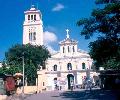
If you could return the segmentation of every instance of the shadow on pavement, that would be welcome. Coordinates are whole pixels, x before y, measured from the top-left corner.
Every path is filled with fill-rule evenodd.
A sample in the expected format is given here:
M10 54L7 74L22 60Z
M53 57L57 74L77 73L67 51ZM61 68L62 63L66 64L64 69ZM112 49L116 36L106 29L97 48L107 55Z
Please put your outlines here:
M20 94L18 95L15 94L13 95L8 96L6 100L24 100L28 97L32 95L33 94L26 94L22 95L24 94ZM0 100L1 100L1 99L0 98Z
M98 89L94 90L90 90L92 91L87 90L81 91L67 91L60 94L60 95L64 100L64 98L68 98L70 100L120 100L120 97L119 96L120 94L117 94L120 92L119 90L119 92L117 91L105 90Z

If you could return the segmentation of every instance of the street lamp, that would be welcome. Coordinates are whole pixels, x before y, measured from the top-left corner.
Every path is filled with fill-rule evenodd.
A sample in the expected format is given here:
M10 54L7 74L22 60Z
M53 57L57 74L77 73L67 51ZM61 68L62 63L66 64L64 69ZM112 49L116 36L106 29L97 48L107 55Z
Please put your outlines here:
M90 65L89 61L91 60L87 59L88 63L88 67L86 71L86 74L87 78L90 78Z
M23 69L23 87L22 92L24 95L24 69L25 71L24 67L25 63L24 65L24 52L22 57Z

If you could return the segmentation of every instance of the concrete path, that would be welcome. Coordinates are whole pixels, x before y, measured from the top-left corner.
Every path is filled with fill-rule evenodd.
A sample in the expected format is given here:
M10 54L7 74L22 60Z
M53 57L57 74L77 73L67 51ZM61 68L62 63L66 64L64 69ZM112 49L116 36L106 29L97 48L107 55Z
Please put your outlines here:
M48 91L50 92L45 92L37 94L35 94L31 96L26 98L25 100L71 100L66 98L65 99L61 97L63 96L59 96L64 92L62 91Z
M116 93L112 91L108 90L105 90L95 89L91 91L86 90L88 91L84 90L68 91L54 91L50 92L49 90L49 92L45 92L37 94L34 94L30 96L23 100L119 100L117 96L119 95L116 96Z

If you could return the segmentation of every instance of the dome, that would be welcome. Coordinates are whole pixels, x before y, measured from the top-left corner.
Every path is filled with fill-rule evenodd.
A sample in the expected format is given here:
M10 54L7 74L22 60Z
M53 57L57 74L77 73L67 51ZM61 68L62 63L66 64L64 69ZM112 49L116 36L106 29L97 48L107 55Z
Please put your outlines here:
M30 10L36 10L36 9L34 5L32 5Z

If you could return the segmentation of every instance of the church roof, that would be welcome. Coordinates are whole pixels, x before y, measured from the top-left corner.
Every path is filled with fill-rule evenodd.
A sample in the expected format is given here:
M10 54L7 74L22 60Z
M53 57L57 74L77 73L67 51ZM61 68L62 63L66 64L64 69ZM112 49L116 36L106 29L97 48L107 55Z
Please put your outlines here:
M28 13L41 13L39 9L38 11L33 4L30 9L24 12L25 14Z
M70 38L69 34L69 30L67 28L66 30L67 34L66 35L66 39L63 40L58 43L61 45L74 44L75 44L79 43L75 40Z
M68 38L65 39L59 42L60 45L71 44L77 44L78 42L76 40Z
M31 11L35 11L36 9L33 4L32 7L30 9Z

